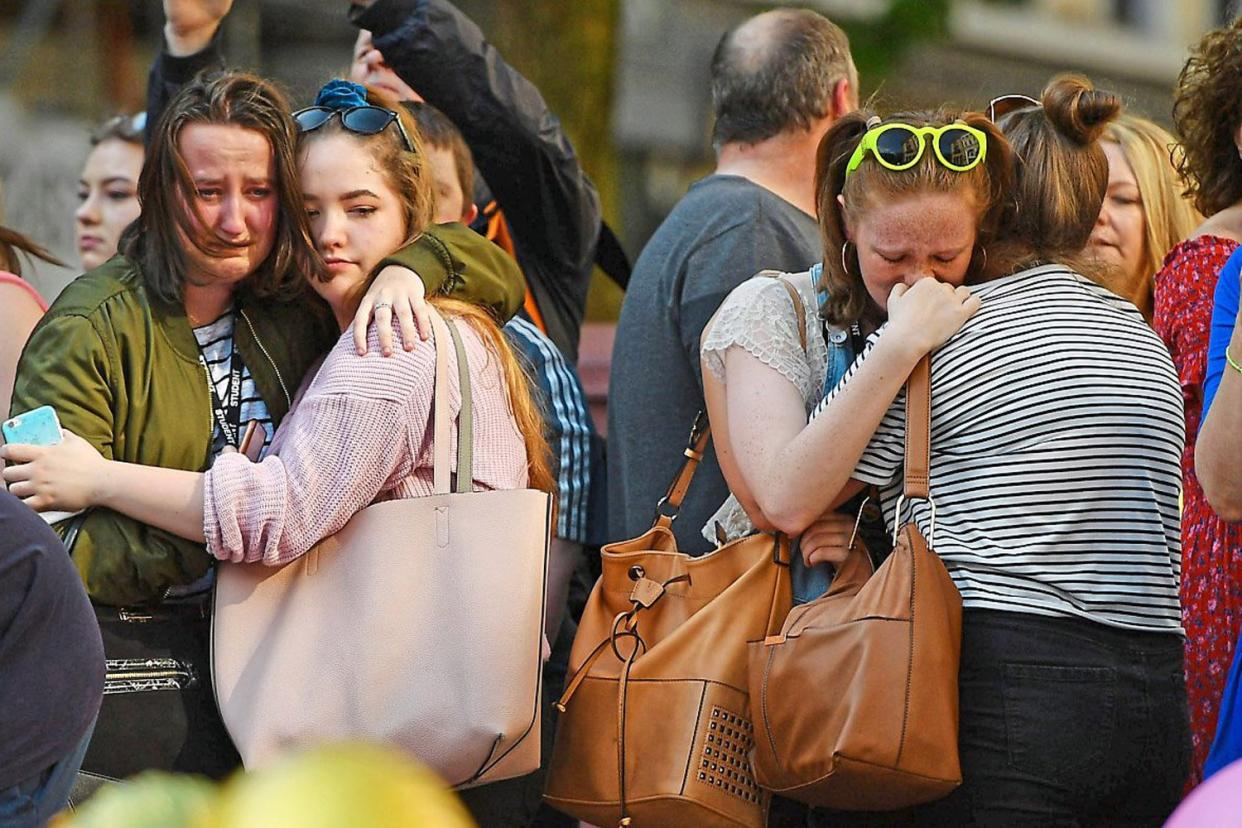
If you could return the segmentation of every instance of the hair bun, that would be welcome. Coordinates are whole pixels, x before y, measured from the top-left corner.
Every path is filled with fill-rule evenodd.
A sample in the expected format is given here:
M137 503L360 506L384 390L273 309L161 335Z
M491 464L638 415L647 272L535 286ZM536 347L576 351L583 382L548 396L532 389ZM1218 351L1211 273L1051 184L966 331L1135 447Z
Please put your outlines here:
M1096 90L1091 82L1082 75L1067 74L1055 77L1045 88L1042 94L1042 106L1048 118L1059 133L1080 146L1087 146L1100 138L1108 124L1120 114L1123 108L1121 100L1112 93Z

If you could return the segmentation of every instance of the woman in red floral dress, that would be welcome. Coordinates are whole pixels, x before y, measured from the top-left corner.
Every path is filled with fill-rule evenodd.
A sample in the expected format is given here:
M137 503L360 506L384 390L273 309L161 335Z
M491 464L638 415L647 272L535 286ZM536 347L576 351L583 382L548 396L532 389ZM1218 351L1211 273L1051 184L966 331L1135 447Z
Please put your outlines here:
M1154 328L1168 346L1179 375L1185 404L1186 444L1182 458L1183 486L1181 604L1187 638L1185 666L1194 758L1188 786L1197 784L1215 733L1219 705L1242 621L1242 524L1225 523L1210 509L1194 472L1194 448L1200 420L1210 321L1217 275L1231 253L1242 243L1242 138L1239 134L1238 100L1242 100L1242 21L1241 17L1231 25L1208 33L1199 43L1181 73L1175 94L1174 120L1185 150L1177 164L1197 207L1208 219L1186 240L1171 249L1155 279Z

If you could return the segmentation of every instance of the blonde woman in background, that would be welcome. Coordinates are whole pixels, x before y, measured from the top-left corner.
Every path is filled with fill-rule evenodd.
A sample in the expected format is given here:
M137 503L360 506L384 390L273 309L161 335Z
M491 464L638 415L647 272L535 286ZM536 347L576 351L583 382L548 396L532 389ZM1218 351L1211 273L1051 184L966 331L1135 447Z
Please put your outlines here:
M1154 278L1168 252L1179 242L1189 237L1203 219L1190 200L1184 196L1171 155L1180 150L1177 140L1158 124L1127 112L1109 126L1101 143L1109 164L1108 190L1089 243L1089 250L1109 267L1097 278L1117 295L1132 301L1150 325L1154 307Z

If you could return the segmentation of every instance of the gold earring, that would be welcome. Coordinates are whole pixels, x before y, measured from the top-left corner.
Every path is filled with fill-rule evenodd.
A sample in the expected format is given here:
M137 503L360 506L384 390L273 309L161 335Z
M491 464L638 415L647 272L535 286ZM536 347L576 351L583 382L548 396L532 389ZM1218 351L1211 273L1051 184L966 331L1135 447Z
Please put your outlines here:
M851 275L846 258L846 248L851 243L847 240L841 245L841 263L843 272L847 275Z

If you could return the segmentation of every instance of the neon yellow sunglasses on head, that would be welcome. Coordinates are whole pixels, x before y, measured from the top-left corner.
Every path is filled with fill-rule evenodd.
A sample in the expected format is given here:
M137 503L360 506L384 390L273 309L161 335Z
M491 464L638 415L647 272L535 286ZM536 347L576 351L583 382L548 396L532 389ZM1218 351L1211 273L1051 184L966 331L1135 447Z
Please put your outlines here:
M938 127L924 126L920 127L894 122L871 128L866 132L850 158L845 173L847 177L859 167L868 152L885 168L895 171L902 171L914 167L921 159L929 139L935 155L943 167L956 172L965 172L981 164L986 159L986 134L980 130L962 123L955 123Z

